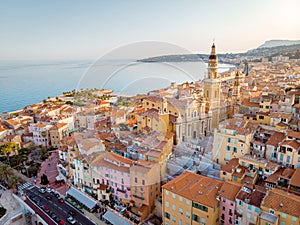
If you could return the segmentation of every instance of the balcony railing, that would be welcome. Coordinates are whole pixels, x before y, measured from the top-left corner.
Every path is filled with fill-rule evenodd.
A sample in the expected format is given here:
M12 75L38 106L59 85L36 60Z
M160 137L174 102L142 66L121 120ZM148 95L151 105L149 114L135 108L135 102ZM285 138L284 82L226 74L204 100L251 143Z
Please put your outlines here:
M144 200L144 197L142 197L137 195L133 195L133 197L143 200Z

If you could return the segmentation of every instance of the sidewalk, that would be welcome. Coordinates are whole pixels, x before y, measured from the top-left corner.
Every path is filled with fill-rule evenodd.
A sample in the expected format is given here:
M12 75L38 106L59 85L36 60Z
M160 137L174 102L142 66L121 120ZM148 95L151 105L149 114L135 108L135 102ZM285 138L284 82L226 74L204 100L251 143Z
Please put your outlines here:
M59 160L58 151L52 151L50 156L43 162L37 176L36 182L36 186L40 187L41 177L43 174L47 175L48 181L49 179L49 184L50 188L57 190L60 193L64 195L65 195L66 191L67 191L66 184L64 183L57 183L56 181L56 177L57 177L59 173L57 167L58 162L59 164Z

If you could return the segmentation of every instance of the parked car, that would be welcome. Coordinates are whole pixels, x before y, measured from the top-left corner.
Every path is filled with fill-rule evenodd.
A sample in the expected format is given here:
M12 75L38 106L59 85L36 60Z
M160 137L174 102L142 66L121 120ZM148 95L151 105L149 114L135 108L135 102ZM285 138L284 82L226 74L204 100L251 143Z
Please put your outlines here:
M75 224L77 221L71 216L70 215L67 219L68 222L72 224Z
M47 188L46 190L49 194L51 192L51 188Z
M62 198L60 198L58 199L60 203L63 203L64 201L64 199Z
M53 198L50 196L46 196L47 199L50 200Z
M57 223L60 225L65 225L65 222L62 220L61 220Z
M43 204L42 209L47 213L51 212L50 211L48 207L44 205Z
M39 191L41 193L45 193L46 191L46 189L44 188L40 188Z

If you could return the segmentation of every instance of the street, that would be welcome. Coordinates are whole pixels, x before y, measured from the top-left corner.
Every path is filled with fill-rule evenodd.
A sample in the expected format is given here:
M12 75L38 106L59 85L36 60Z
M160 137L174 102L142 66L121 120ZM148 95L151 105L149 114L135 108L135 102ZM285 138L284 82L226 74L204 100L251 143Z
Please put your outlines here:
M92 222L79 211L71 206L64 202L59 202L58 198L51 193L45 192L47 193L40 193L38 188L36 187L32 187L32 188L27 190L27 199L30 195L33 197L38 197L41 203L41 205L45 205L46 206L50 209L49 213L44 212L42 209L35 204L37 207L41 209L42 210L37 210L38 215L39 213L48 214L49 217L49 215L54 213L58 219L63 220L67 225L68 223L67 219L69 216L69 212L71 211L75 212L75 215L73 216L77 221L76 225L77 224L82 225L92 225L96 224ZM49 199L46 198L48 197Z

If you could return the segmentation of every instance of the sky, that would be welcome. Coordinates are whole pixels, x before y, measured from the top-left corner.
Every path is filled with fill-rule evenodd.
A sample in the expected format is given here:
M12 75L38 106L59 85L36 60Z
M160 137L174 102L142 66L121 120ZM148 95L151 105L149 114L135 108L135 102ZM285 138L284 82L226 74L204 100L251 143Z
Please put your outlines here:
M0 60L44 60L61 59L65 60L76 59L93 59L98 58L117 48L139 42L150 41L163 42L178 46L194 53L209 53L212 42L215 40L218 52L226 53L243 52L257 47L269 39L281 39L300 40L300 20L298 14L300 7L300 0L255 0L249 1L239 0L188 0L184 1L174 0L153 0L149 1L143 0L136 1L132 0L125 1L79 0L53 0L49 1L27 0L2 0L0 4Z

